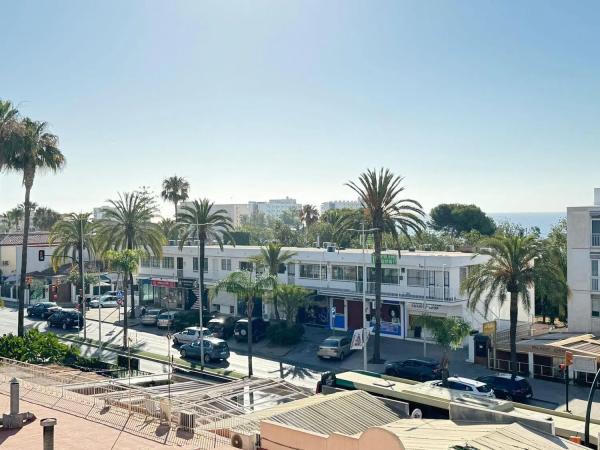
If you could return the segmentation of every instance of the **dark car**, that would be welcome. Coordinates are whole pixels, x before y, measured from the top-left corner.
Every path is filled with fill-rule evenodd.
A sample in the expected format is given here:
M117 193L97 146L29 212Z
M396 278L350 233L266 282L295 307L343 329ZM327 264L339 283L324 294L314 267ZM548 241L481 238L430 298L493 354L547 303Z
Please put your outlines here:
M236 321L236 318L232 316L219 316L215 317L208 321L207 327L211 332L213 336L223 339L227 339L233 335Z
M265 337L266 335L267 323L261 318L252 318L252 335L253 333L252 341L256 342ZM244 318L239 320L235 323L234 330L234 334L236 341L247 341L248 337L248 318Z
M224 340L212 337L208 337L203 339L204 345L204 362L226 360L229 358L230 354L228 345ZM189 358L200 359L202 355L202 346L199 339L191 343L181 346L180 353L182 358Z
M49 317L47 322L49 327L59 327L65 330L71 328L82 328L83 324L83 316L80 312L73 310L62 310L56 312Z
M403 361L392 362L385 364L385 374L396 377L419 381L428 381L441 379L441 370L439 362L435 360L425 359L418 359L414 358Z
M487 384L491 388L492 388L496 397L501 399L512 400L523 402L533 397L533 394L531 386L525 378L518 376L513 379L510 374L499 374L495 375L478 377L477 380Z
M27 308L27 315L30 317L38 317L45 320L52 314L62 309L54 302L39 302Z

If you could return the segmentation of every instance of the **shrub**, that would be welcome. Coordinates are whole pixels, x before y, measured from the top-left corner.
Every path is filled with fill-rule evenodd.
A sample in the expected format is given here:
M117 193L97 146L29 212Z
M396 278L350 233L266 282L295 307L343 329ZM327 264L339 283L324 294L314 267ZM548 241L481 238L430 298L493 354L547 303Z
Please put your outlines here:
M271 343L281 345L293 345L299 343L305 331L303 325L299 324L288 325L288 322L278 322L270 325L267 329L267 335Z
M22 337L15 336L11 334L0 337L0 356L25 362L37 364L38 363L59 363L76 359L79 353L78 348L61 343L54 333L42 333L35 329L30 330Z

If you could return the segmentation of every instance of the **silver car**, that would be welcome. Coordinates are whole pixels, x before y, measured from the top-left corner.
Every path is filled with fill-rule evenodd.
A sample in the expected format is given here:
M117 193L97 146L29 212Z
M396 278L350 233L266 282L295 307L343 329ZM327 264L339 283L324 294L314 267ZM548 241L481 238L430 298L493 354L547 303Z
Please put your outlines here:
M335 358L341 361L348 355L352 352L350 347L351 345L351 341L349 337L343 336L330 336L321 343L318 350L317 355L320 358L328 359Z
M114 308L119 306L119 302L116 296L108 295L103 295L98 299L94 299L89 302L89 306L92 308L103 308L110 307Z
M174 319L175 315L175 312L170 311L172 312L164 312L158 315L157 320L157 327L160 328L167 328L173 326Z
M189 344L196 341L200 339L200 327L192 326L187 328L180 332L173 334L173 342L175 345L184 344ZM203 333L203 337L207 337L211 335L211 331L207 328L203 327L202 331Z
M149 309L141 316L140 320L143 325L156 325L158 320L159 315L166 311L159 309Z

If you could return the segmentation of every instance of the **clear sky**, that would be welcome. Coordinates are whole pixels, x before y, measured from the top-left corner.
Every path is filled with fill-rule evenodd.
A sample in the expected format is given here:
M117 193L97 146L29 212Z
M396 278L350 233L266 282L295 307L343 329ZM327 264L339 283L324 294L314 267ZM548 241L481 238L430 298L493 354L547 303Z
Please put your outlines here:
M487 211L562 211L566 205L591 204L593 187L600 185L600 1L352 1L348 0L156 1L47 1L0 1L0 98L12 100L26 116L47 121L58 136L69 164L60 174L38 176L31 200L62 211L90 210L118 193L146 185L158 192L162 178L175 174L189 178L193 197L206 196L218 202L242 202L289 196L307 204L354 197L344 184L368 167L385 166L404 176L408 196L420 200L428 210L440 202L474 202ZM24 194L18 176L0 175L0 212L22 202Z

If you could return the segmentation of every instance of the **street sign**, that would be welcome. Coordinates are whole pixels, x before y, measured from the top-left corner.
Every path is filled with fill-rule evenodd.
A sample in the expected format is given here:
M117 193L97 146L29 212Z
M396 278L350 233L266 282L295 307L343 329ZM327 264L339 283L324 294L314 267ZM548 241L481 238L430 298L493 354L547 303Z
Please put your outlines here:
M358 329L354 330L354 331L351 343L351 349L354 350L359 350L363 348L364 344L364 333L362 328Z
M124 298L124 294L123 291L119 290L118 292L117 290L116 297L120 300L122 300Z
M488 322L484 322L482 329L482 334L492 337L496 332L496 328L497 326L496 321L492 321Z
M397 259L396 255L382 254L381 255L381 264L390 265L396 265L397 263ZM375 254L371 254L371 260L372 264L375 264Z
M573 357L573 370L579 372L592 373L596 373L597 369L597 362L595 357L592 357L575 355Z

